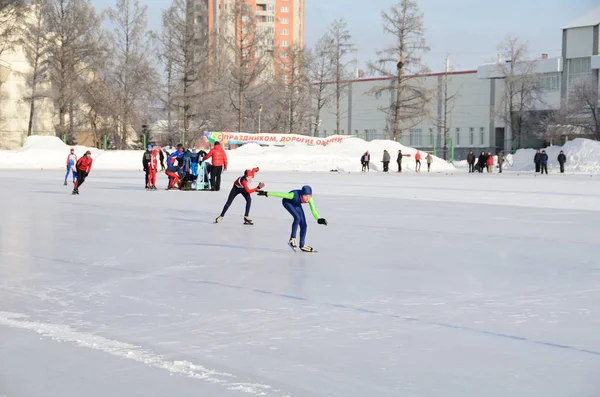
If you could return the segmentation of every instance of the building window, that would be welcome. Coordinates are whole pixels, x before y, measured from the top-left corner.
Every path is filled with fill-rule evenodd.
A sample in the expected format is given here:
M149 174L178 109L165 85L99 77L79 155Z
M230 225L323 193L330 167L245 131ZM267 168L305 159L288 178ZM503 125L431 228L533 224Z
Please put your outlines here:
M470 127L470 129L469 144L472 146L474 143L474 128L472 127Z
M591 73L591 58L588 57L584 58L575 58L569 60L568 70L570 79L575 79L581 76L588 75Z
M484 146L484 141L485 129L484 127L480 127L480 142L481 146Z
M281 41L281 47L288 47L289 45L288 41Z
M289 24L289 19L287 18L281 18L281 23L284 24Z
M289 31L290 30L284 29L282 30L281 31L281 35L285 36L289 35Z
M560 88L560 81L561 83L560 73L549 73L547 74L542 74L537 77L537 87L542 90L551 91L558 91Z
M413 146L422 146L422 129L420 128L415 128L410 130L410 145Z
M460 145L460 128L456 128L455 133L455 143L456 145Z
M267 4L267 8L266 6L267 11L274 11L275 9L275 8L274 4Z
M289 12L289 7L287 6L282 6L281 8L281 12Z

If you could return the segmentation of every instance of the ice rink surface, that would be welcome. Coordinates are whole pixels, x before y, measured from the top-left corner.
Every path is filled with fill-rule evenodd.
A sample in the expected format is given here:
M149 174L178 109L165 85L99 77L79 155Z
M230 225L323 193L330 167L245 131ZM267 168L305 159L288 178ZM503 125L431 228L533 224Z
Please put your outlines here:
M597 397L600 391L600 177L571 175L365 174L259 173L256 180L266 182L265 190L287 191L310 183L318 212L330 222L328 226L317 225L305 208L309 223L307 243L320 251L316 254L294 253L286 245L292 220L278 199L253 196L253 226L242 226L243 199L240 195L221 224L213 224L238 173L225 173L221 192L144 192L143 172L93 172L75 197L62 184L62 171L0 171L0 396L122 397L141 396L325 396L348 397L458 396ZM163 189L166 183L162 174L158 180Z

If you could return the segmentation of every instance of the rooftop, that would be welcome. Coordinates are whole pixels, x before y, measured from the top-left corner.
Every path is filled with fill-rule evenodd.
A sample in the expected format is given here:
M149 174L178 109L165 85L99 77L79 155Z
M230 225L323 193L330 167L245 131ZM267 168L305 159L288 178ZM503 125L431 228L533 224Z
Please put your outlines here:
M600 6L597 6L589 11L584 15L570 22L570 23L563 27L563 29L570 29L575 28L595 26L600 24Z

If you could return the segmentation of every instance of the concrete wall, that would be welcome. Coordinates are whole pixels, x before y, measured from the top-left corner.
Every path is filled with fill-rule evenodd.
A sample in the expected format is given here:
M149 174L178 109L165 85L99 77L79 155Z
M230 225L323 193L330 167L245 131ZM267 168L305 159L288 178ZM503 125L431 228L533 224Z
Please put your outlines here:
M567 40L566 47L567 48L566 55L567 59L589 57L593 55L593 46L594 42L593 37L594 27L583 27L581 28L567 29L566 40Z

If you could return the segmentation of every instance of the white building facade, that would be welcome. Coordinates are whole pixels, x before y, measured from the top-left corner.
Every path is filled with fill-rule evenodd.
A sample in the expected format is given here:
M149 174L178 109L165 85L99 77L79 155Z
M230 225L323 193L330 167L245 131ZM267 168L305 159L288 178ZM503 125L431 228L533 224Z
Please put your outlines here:
M421 86L433 94L428 113L419 124L402 128L401 142L406 145L443 155L443 130L440 125L444 112L444 87L447 87L449 97L455 95L447 121L448 135L453 141L456 159L463 159L470 150L496 153L500 151L510 152L515 149L515 142L504 108L505 82L500 63L508 61L499 59L497 63L480 65L477 70L430 74L417 77ZM544 54L532 61L535 66L536 81L542 96L534 111L549 112L557 110L568 103L570 88L575 80L583 76L593 76L598 86L598 75L600 68L600 6L565 27L563 27L562 57L549 58ZM393 86L394 80L385 78L370 78L350 81L348 89L341 103L341 131L336 131L335 103L333 99L320 113L319 135L324 136L336 134L356 135L367 140L392 138L392 132L387 122L383 108L389 108L393 101L392 89L379 95L372 94L377 87L388 84ZM537 138L533 130L524 130L522 136L521 147L538 147L546 144Z

